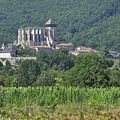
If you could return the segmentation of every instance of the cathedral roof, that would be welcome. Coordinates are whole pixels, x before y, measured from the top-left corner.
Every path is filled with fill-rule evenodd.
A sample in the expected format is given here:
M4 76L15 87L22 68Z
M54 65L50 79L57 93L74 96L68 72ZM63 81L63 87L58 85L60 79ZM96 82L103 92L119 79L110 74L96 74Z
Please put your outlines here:
M45 25L47 26L45 27L56 27L56 23L50 18Z

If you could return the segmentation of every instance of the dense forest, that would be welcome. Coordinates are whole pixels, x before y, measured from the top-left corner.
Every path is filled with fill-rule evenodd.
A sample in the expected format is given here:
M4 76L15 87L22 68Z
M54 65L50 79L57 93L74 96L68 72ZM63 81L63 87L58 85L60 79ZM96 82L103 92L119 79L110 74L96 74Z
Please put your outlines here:
M51 52L53 53L44 52L46 51L41 51L36 54L37 60L32 60L18 61L18 63L14 67L9 64L9 62L6 63L6 66L3 66L0 62L0 79L1 85L10 86L61 86L69 86L90 87L116 87L120 87L120 72L119 65L115 65L113 60L108 59L104 56L98 56L98 55L94 53L90 53L82 55L75 56L70 54L67 50L63 49L55 51Z
M56 22L58 24L57 29L57 38L58 42L64 41L65 42L73 42L76 46L79 45L84 45L89 46L95 48L103 46L107 46L109 48L113 50L120 50L120 6L120 0L99 0L101 1L95 0L61 0L63 1L57 0L4 0L0 0L0 44L1 44L5 41L13 41L17 40L17 29L21 27L32 26L44 26L45 23L49 18L53 18Z

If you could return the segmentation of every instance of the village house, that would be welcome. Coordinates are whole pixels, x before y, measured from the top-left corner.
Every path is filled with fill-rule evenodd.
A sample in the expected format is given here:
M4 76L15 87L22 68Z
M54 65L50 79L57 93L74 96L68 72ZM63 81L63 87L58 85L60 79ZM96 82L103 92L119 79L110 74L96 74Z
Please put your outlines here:
M16 57L17 56L17 52L15 47L16 46L11 43L4 43L0 49L0 58L7 58Z

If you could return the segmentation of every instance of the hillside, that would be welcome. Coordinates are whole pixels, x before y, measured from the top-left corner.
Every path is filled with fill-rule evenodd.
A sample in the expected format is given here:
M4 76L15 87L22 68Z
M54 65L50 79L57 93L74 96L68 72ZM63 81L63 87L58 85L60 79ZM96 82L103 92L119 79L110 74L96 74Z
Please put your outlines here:
M45 23L50 17L55 19L56 23L58 24L57 31L58 41L61 41L72 42L76 45L84 45L92 47L108 46L110 48L116 50L120 50L120 0L99 0L101 1L95 0L61 0L63 1L57 0L0 0L0 44L4 41L12 41L17 40L17 29L21 27L32 26L44 26Z

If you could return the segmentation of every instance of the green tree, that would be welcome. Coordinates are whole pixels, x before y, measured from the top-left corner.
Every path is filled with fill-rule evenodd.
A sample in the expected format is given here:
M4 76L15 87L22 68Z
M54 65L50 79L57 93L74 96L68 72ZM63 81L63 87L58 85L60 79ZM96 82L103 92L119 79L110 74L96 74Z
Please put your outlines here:
M53 53L48 53L44 51L39 52L37 56L37 60L40 67L41 65L41 69L44 70L48 70L46 69L50 68L58 70L67 70L72 67L74 66L74 62L75 56L69 54L68 50L62 49L61 50L57 50L52 52Z
M49 64L49 65L53 68L57 70L65 70L65 71L73 67L74 65L75 56L70 54L69 55L69 51L65 49L62 49L55 51L51 54L50 55L49 59L50 57L49 61L50 59Z
M22 62L18 71L17 85L22 86L30 86L36 81L38 76L40 73L40 69L37 62L34 60L26 60Z
M51 73L51 70L47 71L42 71L40 75L39 74L37 81L33 84L35 85L39 86L37 85L44 86L51 86L55 85L55 80L54 79L55 75L52 71Z
M110 76L110 84L109 82L110 86L119 87L120 87L120 70L118 69L113 69L109 72Z
M17 78L18 77L14 75L12 76L2 76L1 78L4 83L6 87L11 87L16 86Z
M30 56L31 58L31 56L35 57L36 55L36 51L31 49L27 47L24 48L24 50L21 46L17 46L17 52L18 56L29 57Z
M108 86L109 81L110 79L108 75L108 72L106 62L104 62L102 58L93 53L89 53L91 54L80 56L78 56L75 63L75 66L71 69L67 71L64 79L66 81L64 81L66 85L80 86L83 87L103 87Z
M37 54L37 59L38 65L41 69L41 71L45 71L49 68L49 64L48 66L49 62L48 64L49 58L49 53L48 53L45 51L39 51ZM50 52L50 54L51 54L51 53Z
M107 56L109 53L109 49L105 46L101 48L103 50L101 51L103 54L103 56Z
M63 73L65 72L61 71L57 71L53 69L49 69L48 71L42 71L40 75L39 74L38 78L36 82L35 81L33 85L38 86L54 86L60 84L58 85L62 85L62 79L64 74Z
M9 62L6 62L6 65L2 67L1 74L0 79L1 77L1 80L4 84L6 86L15 86L16 79L17 77L16 78L17 70L18 69L16 69L12 66L11 65Z
M0 62L0 76L1 74L1 73L3 66L2 62Z
M12 76L14 74L14 70L9 62L6 62L6 65L2 67L1 75L4 76Z

